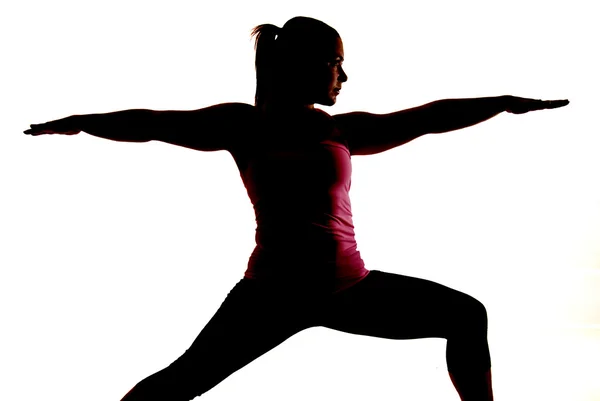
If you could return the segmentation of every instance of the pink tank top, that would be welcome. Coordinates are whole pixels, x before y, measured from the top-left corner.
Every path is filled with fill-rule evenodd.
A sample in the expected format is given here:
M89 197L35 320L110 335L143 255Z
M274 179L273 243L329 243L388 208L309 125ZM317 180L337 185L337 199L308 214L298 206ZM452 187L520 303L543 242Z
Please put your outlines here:
M346 142L337 129L333 118L323 111L315 109L298 118L279 117L275 119L262 116L258 119L258 128L251 133L251 141L243 151L243 162L236 157L241 176L255 211L256 221L256 246L249 259L245 277L262 280L279 280L282 284L316 286L336 292L351 286L365 277L368 273L356 245L349 194L352 172L350 153Z

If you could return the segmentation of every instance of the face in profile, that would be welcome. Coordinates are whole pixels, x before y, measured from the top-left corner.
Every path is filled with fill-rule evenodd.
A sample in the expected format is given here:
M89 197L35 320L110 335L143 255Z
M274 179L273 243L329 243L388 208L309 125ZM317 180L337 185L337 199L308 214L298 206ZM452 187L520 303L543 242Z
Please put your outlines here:
M314 102L320 104L327 106L334 105L342 88L342 84L347 81L348 77L344 71L342 65L344 58L343 44L341 39L337 38L334 45L332 47L329 58L323 65L323 71L315 81L315 98Z
M348 78L342 67L344 56L343 45L342 40L338 37L333 43L323 49L322 56L317 59L307 60L303 63L296 64L295 68L293 84L286 87L290 90L286 97L293 97L305 104L319 104L327 106L331 106L335 104L343 84ZM287 81L285 75L283 81Z

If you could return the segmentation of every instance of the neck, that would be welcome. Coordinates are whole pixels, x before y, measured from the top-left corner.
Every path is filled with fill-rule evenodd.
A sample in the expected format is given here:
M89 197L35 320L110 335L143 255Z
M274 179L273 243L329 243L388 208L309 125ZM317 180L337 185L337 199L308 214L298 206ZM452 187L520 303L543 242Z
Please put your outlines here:
M310 97L303 94L301 89L296 89L289 87L286 89L280 86L276 86L269 91L265 93L263 97L264 101L261 103L260 108L262 111L273 112L281 112L285 113L290 112L292 113L297 112L310 111L314 109L314 102L311 101Z
M275 113L292 114L305 112L314 110L314 104L305 104L301 102L294 102L282 100L272 100L262 103L259 107L259 109L264 112L271 113Z

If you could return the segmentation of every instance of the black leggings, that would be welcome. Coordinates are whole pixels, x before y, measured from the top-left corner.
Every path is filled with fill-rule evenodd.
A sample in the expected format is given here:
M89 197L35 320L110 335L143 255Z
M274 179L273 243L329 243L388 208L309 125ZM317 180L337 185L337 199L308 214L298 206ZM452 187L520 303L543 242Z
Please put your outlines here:
M306 292L244 278L232 290L216 313L186 352L171 365L141 381L124 397L122 401L170 401L189 400L204 393L236 371L304 329L321 326L349 333L392 339L412 339L434 337L447 339L446 359L449 372L484 372L490 368L490 358L487 340L487 315L483 304L470 296L431 281L373 270L367 277L352 287L335 294L324 295L318 291Z

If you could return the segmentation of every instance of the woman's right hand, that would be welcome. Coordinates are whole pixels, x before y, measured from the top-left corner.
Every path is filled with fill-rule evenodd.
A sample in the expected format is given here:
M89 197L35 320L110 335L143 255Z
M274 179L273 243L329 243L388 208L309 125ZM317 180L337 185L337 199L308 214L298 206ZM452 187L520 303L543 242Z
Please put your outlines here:
M81 130L76 128L75 121L76 116L71 116L62 119L51 121L45 123L39 124L31 124L29 129L23 132L26 134L34 136L46 134L50 134L73 135L78 134Z

